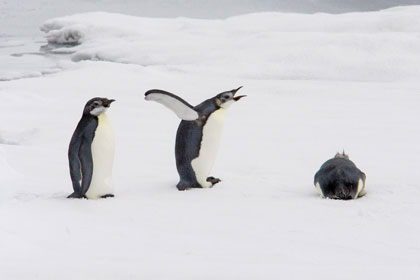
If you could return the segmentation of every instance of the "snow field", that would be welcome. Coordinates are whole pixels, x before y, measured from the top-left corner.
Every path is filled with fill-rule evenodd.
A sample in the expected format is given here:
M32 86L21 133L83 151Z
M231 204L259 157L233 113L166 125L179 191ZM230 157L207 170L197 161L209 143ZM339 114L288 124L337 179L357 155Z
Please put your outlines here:
M72 46L52 46L52 54L64 71L29 79L5 81L0 84L0 119L4 120L0 129L0 178L2 183L0 201L0 271L5 279L277 279L396 279L416 279L419 274L419 188L417 172L419 168L419 111L418 54L415 50L418 43L417 6L376 12L338 15L259 14L246 15L225 20L149 19L102 13L81 14L47 21L43 26L50 43L65 43L66 34L80 34L79 44ZM241 94L249 95L228 109L220 153L212 173L223 181L211 189L178 192L174 153L175 132L179 121L173 113L159 105L144 101L143 93L152 87L173 91L192 104L241 85ZM116 134L116 155L114 173L116 198L103 200L69 200L64 198L72 191L66 154L70 138L81 115L85 102L93 96L116 98L108 113ZM313 184L313 176L323 162L343 148L367 177L367 196L354 201L320 200ZM55 54L64 50L68 55Z

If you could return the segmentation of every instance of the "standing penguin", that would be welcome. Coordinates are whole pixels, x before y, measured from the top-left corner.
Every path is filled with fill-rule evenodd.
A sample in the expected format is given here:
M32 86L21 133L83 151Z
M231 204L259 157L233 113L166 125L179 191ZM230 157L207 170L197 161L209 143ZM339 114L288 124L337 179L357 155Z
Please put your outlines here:
M314 183L322 198L341 199L346 200L351 199L355 199L364 195L365 195L365 189L366 175L360 170L356 166L343 151L343 154L338 153L331 159L325 162L321 167L319 171L315 174Z
M234 96L241 87L238 88L230 91L223 92L209 99L194 107L181 98L171 93L162 90L154 89L150 90L145 93L145 99L155 101L162 104L176 113L177 116L182 119L177 131L175 148L176 164L180 179L177 185L178 190L184 190L192 188L208 188L220 182L220 179L213 177L208 177L215 160L220 143L221 133L223 128L226 109L233 103L245 96Z
M113 197L112 178L112 170L114 155L114 134L107 116L105 112L115 100L111 99L97 97L88 101L85 106L82 117L77 126L73 134L69 147L68 154L70 170L70 174L74 191L68 198L84 198L95 199L100 198Z

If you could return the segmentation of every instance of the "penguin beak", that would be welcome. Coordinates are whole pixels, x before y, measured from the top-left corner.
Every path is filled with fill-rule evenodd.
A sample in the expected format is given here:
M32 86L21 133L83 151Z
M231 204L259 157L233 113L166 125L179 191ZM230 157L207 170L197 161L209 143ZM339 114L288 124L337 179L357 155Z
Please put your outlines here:
M246 97L246 95L243 95L239 96L233 97L233 100L237 101L244 97Z
M238 91L243 87L242 86L238 87L238 88L231 91L235 97L233 97L233 100L236 101L240 100L241 98L246 97L246 95L236 96L235 95L237 92Z
M103 102L103 106L108 108L109 106L110 108L110 104L116 100L112 99L108 99L104 98L102 102Z
M233 95L237 94L235 93L240 90L243 86L241 86L236 89L231 90L231 91L233 94Z

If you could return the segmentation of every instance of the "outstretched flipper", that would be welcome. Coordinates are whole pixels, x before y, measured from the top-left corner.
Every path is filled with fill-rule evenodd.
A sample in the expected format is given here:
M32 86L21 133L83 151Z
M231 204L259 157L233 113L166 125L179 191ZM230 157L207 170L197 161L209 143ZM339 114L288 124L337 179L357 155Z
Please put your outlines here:
M148 101L155 101L163 105L173 111L177 116L183 120L191 121L195 120L199 118L198 112L194 110L194 107L187 102L181 98L171 93L161 90L156 89L152 89L145 93L145 99Z

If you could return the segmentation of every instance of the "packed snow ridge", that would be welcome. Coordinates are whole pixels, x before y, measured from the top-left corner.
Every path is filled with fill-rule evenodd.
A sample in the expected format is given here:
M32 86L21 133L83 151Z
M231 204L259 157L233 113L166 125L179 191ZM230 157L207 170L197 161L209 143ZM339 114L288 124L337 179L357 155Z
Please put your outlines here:
M418 68L420 61L420 6L394 8L375 12L352 13L335 15L329 14L311 14L262 13L237 16L222 20L203 20L182 18L172 19L144 18L101 12L87 13L52 19L45 22L40 28L46 33L46 37L54 52L73 52L71 57L73 61L88 60L99 60L122 63L129 63L147 66L159 66L170 67L173 71L203 73L211 72L216 75L231 76L238 78L265 79L293 79L375 81L394 81L418 79L420 75ZM70 44L70 51L67 45L64 50L62 44Z

